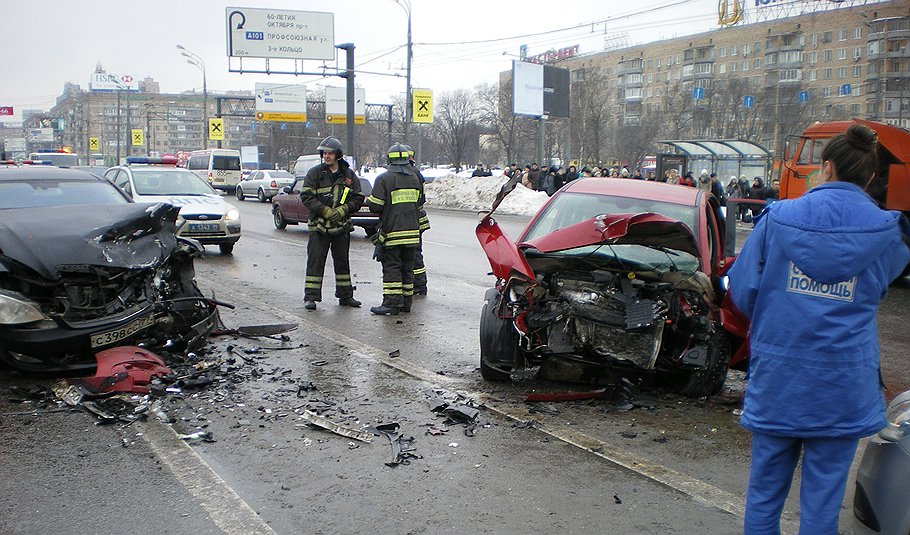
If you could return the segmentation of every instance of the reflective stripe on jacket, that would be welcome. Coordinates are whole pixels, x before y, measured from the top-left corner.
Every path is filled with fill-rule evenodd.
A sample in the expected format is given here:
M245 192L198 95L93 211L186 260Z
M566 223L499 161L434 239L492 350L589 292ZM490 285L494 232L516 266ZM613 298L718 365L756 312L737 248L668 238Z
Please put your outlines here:
M422 184L413 170L403 166L390 166L389 170L377 177L371 194L366 201L371 211L380 214L380 227L379 240L385 247L406 246L418 246L420 234L420 216L424 202L424 194Z
M323 163L311 168L307 173L300 196L302 202L309 211L308 224L309 230L326 234L335 234L354 231L350 215L358 211L363 204L364 200L359 180L344 159L339 159L338 172L333 174L327 165ZM328 219L322 216L323 207L337 208L343 204L348 207L348 216L337 223L333 223ZM348 188L347 194L344 188Z

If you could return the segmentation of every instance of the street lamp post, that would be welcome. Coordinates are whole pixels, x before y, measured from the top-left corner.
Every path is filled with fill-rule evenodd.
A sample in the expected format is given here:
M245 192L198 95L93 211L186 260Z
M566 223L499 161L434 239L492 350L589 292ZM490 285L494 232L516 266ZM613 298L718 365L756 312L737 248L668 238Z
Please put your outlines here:
M203 111L202 149L205 149L207 144L206 140L208 129L207 87L206 76L206 69L205 64L201 57L191 52L181 45L177 43L176 48L181 51L181 55L187 58L187 63L195 66L201 70L203 78L203 102L204 100Z
M412 116L412 101L411 94L412 90L411 83L412 57L411 5L410 0L395 0L396 3L404 9L407 15L407 40L406 85L404 125L404 139L406 144L408 141L409 126Z

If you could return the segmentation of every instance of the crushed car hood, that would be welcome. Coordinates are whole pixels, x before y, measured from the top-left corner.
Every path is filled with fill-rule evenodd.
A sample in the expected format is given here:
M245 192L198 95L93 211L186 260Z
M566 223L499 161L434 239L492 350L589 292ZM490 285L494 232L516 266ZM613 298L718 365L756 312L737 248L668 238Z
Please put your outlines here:
M91 265L124 268L138 268L158 262L176 247L175 222L179 208L166 204L130 204L121 205L89 206L54 206L0 210L0 262L10 259L27 266L46 279L58 280L57 265Z
M685 223L654 213L640 213L638 214L613 214L596 216L521 244L521 248L532 247L544 253L554 252L602 243L613 244L624 244L663 247L688 253L696 257L700 257L699 251L695 236Z
M147 203L165 203L180 207L180 215L184 217L203 214L216 214L220 215L226 213L229 209L229 204L220 195L212 194L204 195L139 195L135 196L136 202Z

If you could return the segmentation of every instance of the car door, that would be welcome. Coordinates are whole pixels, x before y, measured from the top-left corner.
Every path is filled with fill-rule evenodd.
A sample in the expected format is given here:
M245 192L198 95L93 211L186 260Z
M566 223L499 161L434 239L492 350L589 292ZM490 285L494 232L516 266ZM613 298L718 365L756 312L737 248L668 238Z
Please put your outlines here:
M262 171L256 171L250 175L247 180L243 181L241 184L241 186L245 195L255 195L257 187L258 181L262 179L264 174Z

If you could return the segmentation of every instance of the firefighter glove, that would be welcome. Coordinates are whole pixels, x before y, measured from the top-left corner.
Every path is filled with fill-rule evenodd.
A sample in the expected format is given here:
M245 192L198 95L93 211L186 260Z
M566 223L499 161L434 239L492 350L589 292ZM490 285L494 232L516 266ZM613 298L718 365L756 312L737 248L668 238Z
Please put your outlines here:
M384 246L381 242L377 242L374 248L373 259L381 263L383 260Z

